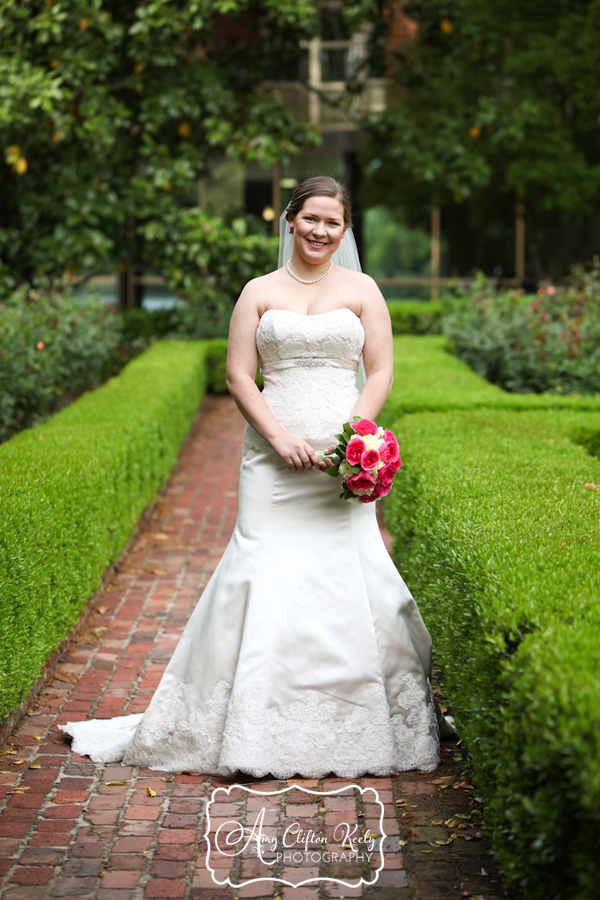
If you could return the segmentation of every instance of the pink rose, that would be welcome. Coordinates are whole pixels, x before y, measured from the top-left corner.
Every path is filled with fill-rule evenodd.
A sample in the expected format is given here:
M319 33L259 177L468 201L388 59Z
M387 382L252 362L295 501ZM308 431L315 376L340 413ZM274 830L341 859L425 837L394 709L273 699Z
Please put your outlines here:
M351 438L346 447L346 459L350 465L359 465L363 454L367 450L364 441L358 437Z
M391 486L392 479L400 467L401 465L401 460L399 459L388 463L378 471L378 482Z
M363 495L358 498L360 503L365 503L374 502L379 497L375 496L375 492L372 493L368 495Z
M391 488L393 479L393 475L391 472L387 472L382 475L383 469L378 472L378 485L387 492Z
M384 435L384 443L379 450L382 460L387 463L395 459L399 458L399 449L397 440L394 434L390 430L385 430Z
M556 293L556 289L553 285L549 285L546 289L546 293L551 296L552 296Z
M353 491L359 491L368 490L374 487L375 483L372 477L367 472L362 472L350 475L346 481L346 486Z
M375 488L371 493L362 495L358 498L360 502L364 503L373 502L380 498L384 496L389 492L389 488L383 488L378 484Z
M43 341L39 341L36 346L38 350L44 349L44 345L45 346Z
M362 454L360 462L363 469L368 470L372 470L377 464L380 460L380 456L378 451L374 449L368 449Z
M379 481L373 493L369 497L370 500L376 500L385 496L388 494L391 487L391 479L389 484L383 484Z
M378 426L371 420L366 419L362 419L358 422L350 423L355 432L360 435L376 434Z

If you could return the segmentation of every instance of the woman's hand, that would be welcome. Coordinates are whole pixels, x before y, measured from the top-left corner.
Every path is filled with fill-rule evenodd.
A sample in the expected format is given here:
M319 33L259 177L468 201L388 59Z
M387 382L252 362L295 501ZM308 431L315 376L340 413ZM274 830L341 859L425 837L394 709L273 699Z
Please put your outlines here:
M337 448L338 444L332 444L323 451L325 455L332 454ZM335 464L332 459L325 459L323 468L326 470Z
M271 445L274 450L284 461L289 469L295 470L310 469L314 467L324 470L329 467L329 461L321 462L315 452L311 445L301 438L300 438L285 432L270 441Z

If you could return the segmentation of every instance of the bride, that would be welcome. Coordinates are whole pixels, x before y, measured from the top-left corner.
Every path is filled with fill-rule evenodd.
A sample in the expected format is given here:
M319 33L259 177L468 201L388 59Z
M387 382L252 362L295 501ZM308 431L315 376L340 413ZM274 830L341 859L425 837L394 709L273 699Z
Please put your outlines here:
M415 602L385 548L376 520L375 504L340 500L338 479L327 477L317 450L333 450L336 432L355 415L376 420L391 389L393 370L391 322L385 301L371 277L333 261L354 256L349 203L344 187L329 177L314 177L296 187L283 219L292 257L277 270L247 283L238 300L229 325L227 385L247 423L242 451L238 517L230 543L195 608L145 714L61 725L73 738L73 750L99 761L115 761L169 771L189 770L226 776L241 771L256 777L388 775L403 769L434 770L439 763L440 716L430 685L431 640ZM258 361L265 381L262 393L254 383ZM364 361L364 384L359 391L357 371Z

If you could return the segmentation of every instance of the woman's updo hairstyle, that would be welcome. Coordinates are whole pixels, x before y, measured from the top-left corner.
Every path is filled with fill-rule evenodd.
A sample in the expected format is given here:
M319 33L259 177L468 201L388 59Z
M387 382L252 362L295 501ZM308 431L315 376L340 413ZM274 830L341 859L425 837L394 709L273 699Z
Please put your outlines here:
M309 198L315 196L323 196L332 197L340 201L343 207L344 223L346 227L351 227L351 212L349 195L345 187L331 176L315 176L307 179L298 184L294 189L287 208L287 221L294 219Z

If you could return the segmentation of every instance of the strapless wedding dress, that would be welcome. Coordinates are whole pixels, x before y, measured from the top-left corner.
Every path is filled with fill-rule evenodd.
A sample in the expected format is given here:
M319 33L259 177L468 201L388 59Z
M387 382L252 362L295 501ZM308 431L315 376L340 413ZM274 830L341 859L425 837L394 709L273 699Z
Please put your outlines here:
M320 777L330 773L350 778L366 773L385 775L408 769L434 770L439 762L439 734L429 677L431 640L415 602L387 552L377 524L375 505L340 500L340 482L319 470L290 471L259 434L246 425L240 476L238 517L230 543L197 604L145 713L59 726L73 738L73 750L100 762L117 761L161 770L233 775L237 770L259 777ZM304 437L315 449L325 449L350 417L357 399L356 371L365 336L360 320L350 309L344 308L307 316L284 310L269 310L261 317L256 337L264 383L263 397L287 432Z

